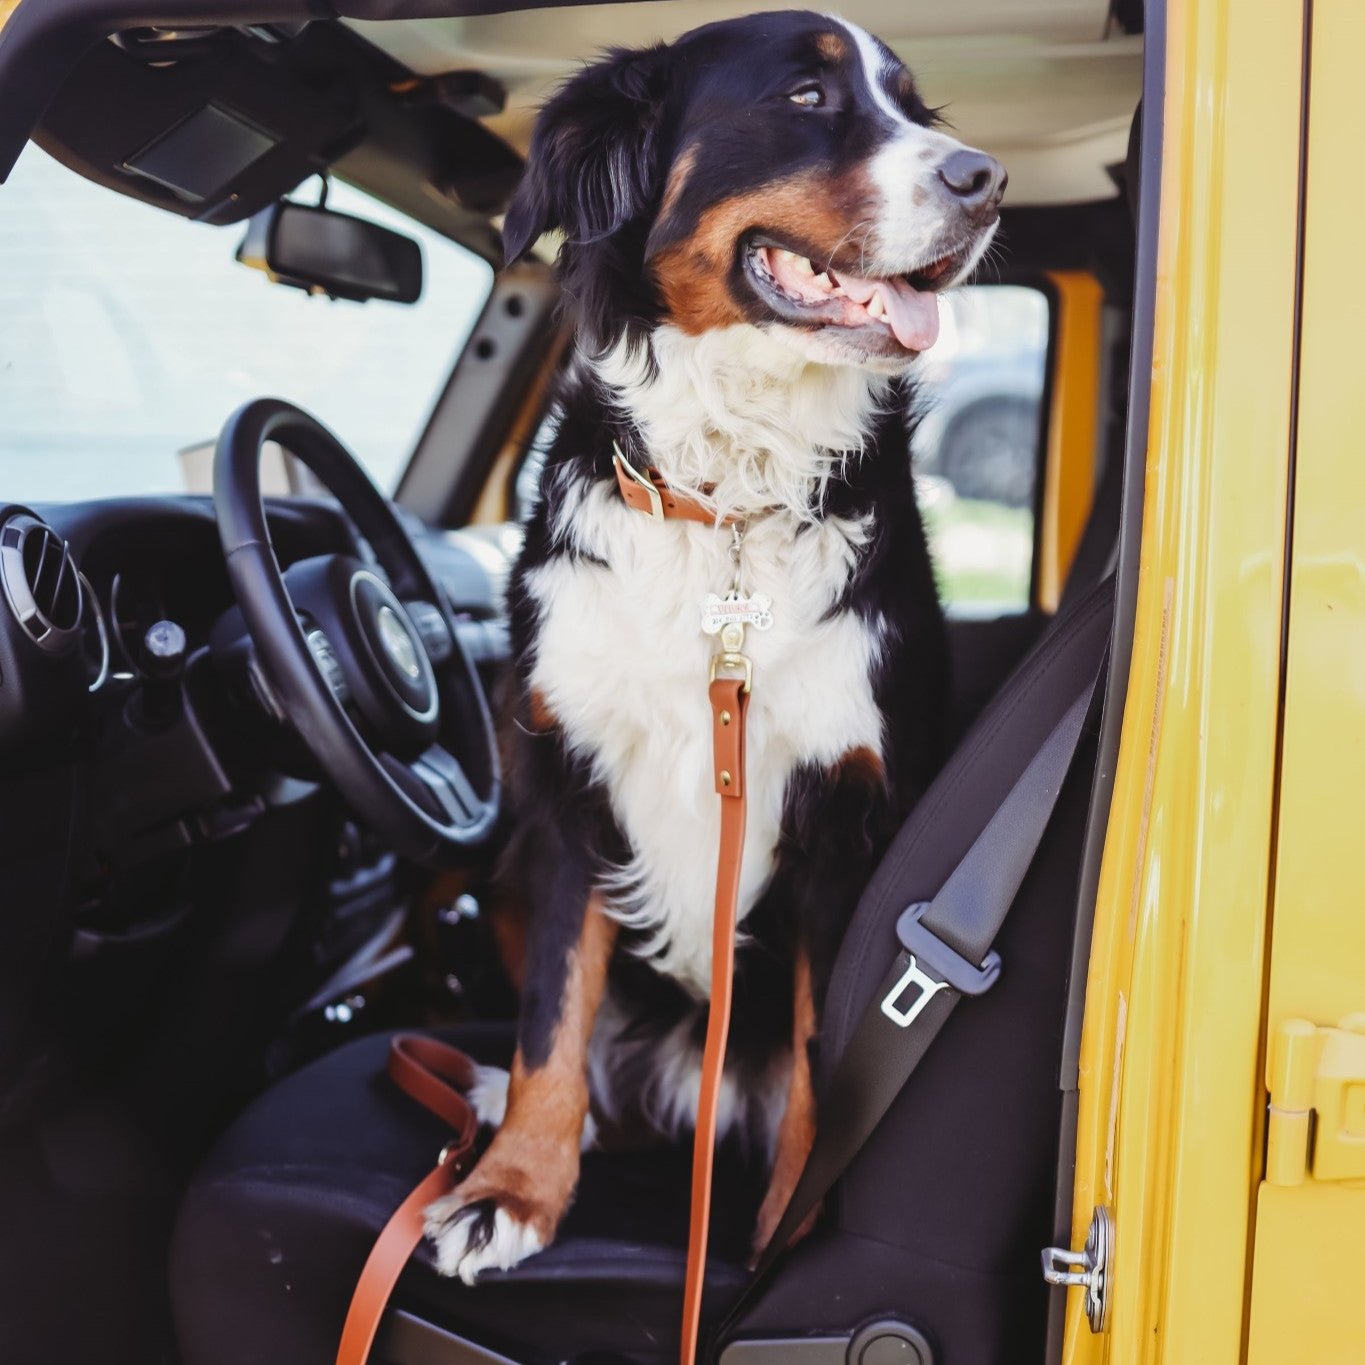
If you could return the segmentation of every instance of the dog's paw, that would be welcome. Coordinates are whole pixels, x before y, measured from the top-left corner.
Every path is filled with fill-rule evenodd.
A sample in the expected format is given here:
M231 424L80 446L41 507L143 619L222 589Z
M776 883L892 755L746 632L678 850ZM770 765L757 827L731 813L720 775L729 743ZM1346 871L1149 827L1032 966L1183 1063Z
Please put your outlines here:
M548 1239L537 1227L538 1219L527 1218L521 1208L515 1213L495 1196L471 1199L459 1189L429 1205L425 1212L425 1233L434 1245L438 1271L443 1275L457 1278L472 1286L483 1271L491 1269L508 1270L542 1249Z
M470 1087L467 1097L475 1111L479 1124L497 1129L501 1127L506 1115L510 1077L509 1071L497 1067L477 1066L474 1084Z

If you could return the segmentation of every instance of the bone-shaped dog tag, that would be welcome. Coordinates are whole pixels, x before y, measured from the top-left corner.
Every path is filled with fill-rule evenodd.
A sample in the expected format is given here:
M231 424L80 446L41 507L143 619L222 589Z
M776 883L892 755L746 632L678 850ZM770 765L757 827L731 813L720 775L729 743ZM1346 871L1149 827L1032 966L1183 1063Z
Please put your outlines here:
M752 626L759 630L767 630L773 625L772 600L765 594L743 595L732 589L725 594L708 593L703 602L702 629L706 635L718 635L726 625Z

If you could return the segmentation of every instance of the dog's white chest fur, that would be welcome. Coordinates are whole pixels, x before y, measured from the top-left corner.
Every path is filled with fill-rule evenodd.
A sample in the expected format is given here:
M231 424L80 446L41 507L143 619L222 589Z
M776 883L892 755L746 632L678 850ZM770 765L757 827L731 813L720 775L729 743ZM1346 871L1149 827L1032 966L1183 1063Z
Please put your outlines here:
M681 521L660 524L626 507L613 487L603 484L569 500L559 515L584 557L560 557L530 574L527 586L542 610L532 681L573 748L593 761L634 857L602 887L620 920L646 932L645 948L657 966L700 996L708 992L719 805L712 779L708 663L718 644L700 630L703 599L731 585L730 531ZM788 776L798 764L832 765L853 748L882 753L881 719L871 684L880 631L848 610L828 615L848 583L865 530L861 524L833 520L803 527L789 514L777 512L751 523L743 547L744 587L772 598L773 627L748 633L746 648L755 668L748 717L748 819L741 892L741 916L751 908L773 871Z

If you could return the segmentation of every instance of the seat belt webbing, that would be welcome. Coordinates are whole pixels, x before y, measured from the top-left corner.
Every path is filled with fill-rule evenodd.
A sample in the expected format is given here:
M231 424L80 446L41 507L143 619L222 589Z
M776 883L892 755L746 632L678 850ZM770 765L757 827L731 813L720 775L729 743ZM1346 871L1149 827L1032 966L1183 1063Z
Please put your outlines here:
M988 989L1000 972L999 960L991 950L1046 831L1078 747L1099 685L1098 677L1084 688L1046 739L933 900L905 910L896 929L903 948L877 990L835 1068L821 1109L839 1121L821 1124L800 1180L748 1286L722 1322L716 1340L722 1339L759 1292L789 1239L851 1164L918 1065L961 997Z

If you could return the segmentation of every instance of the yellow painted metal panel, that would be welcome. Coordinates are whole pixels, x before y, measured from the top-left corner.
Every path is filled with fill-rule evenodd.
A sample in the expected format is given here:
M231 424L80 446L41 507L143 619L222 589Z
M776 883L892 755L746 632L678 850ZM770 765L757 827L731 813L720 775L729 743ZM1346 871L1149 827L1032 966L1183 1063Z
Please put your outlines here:
M1109 1205L1116 1219L1110 1333L1091 1336L1072 1291L1064 1355L1071 1365L1102 1361L1236 1365L1242 1350L1250 1208L1259 1173L1260 1033L1274 781L1291 386L1302 12L1298 0L1174 0L1169 4L1158 290L1140 575L1132 668L1098 897L1083 1039L1073 1236L1079 1246L1094 1205Z
M1365 366L1359 340L1365 309L1365 280L1354 267L1365 210L1365 182L1338 172L1352 157L1359 130L1360 58L1365 49L1365 11L1356 0L1314 0L1300 394L1281 787L1268 1014L1272 1030L1297 1017L1325 1027L1365 1009L1365 905L1359 856L1365 797ZM1262 1186L1258 1198L1248 1358L1250 1365L1290 1360L1332 1365L1365 1363L1365 1181L1331 1182L1326 1130L1357 1122L1352 1086L1335 1115L1319 1113L1317 1170L1295 1187Z
M1310 1181L1297 1189L1262 1185L1257 1206L1255 1281L1253 1286L1247 1361L1249 1365L1357 1365L1365 1360L1365 1306L1361 1305L1365 1272L1360 1263L1360 1230L1365 1219L1365 1191L1346 1191ZM1343 1219L1353 1219L1355 1251L1343 1257Z
M1100 389L1103 290L1094 276L1078 271L1057 271L1047 276L1055 291L1054 341L1037 578L1038 607L1047 612L1055 612L1093 502Z

